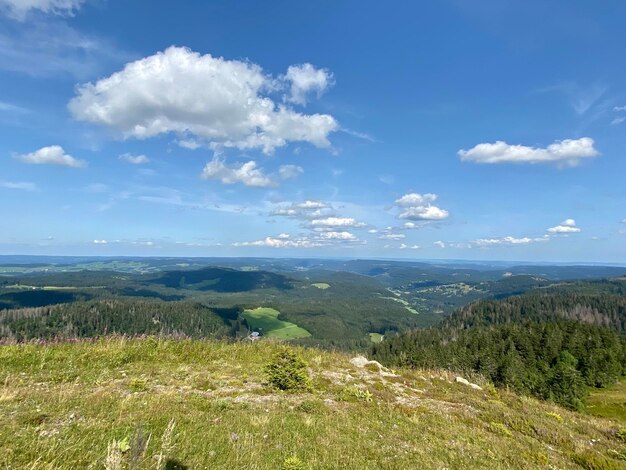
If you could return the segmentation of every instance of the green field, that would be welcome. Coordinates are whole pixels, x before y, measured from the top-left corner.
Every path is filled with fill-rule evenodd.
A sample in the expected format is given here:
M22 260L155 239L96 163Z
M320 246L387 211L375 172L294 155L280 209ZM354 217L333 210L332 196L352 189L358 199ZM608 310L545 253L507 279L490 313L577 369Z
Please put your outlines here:
M283 321L278 319L279 311L272 308L263 307L259 307L254 309L248 309L244 310L243 315L252 329L259 330L264 335L270 337L285 340L289 340L308 337L312 335L306 330L293 323Z
M330 284L326 283L314 283L310 285L312 286L323 290L327 289L331 287Z
M378 333L369 333L369 336L372 343L378 343L382 342L383 338L383 335Z
M596 416L612 418L620 421L626 424L626 379L622 379L621 381L612 387L604 389L594 389L587 400L585 410L588 413Z

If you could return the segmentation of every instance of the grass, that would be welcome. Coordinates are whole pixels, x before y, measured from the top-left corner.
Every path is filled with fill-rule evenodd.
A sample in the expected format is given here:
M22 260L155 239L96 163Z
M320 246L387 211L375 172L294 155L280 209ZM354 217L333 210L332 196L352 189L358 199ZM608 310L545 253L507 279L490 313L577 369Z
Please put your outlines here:
M259 307L254 309L248 309L244 310L243 315L252 329L261 331L263 335L268 337L285 340L289 340L301 338L310 337L311 335L308 331L293 323L284 321L278 319L279 311L272 308L263 307Z
M612 387L604 389L593 389L586 402L585 411L590 414L602 417L609 417L620 420L626 427L626 379L622 379L621 381Z
M330 288L331 286L331 285L327 283L323 283L319 282L321 283L315 283L311 284L311 286L324 290Z
M383 335L379 333L369 333L369 337L371 342L374 343L378 343L382 342L383 338Z
M313 391L293 395L272 390L267 384L263 368L283 346L271 340L233 344L185 340L108 338L90 342L0 346L0 468L15 469L135 468L252 469L301 468L310 469L505 468L623 468L624 442L616 435L620 424L501 391L477 391L453 382L453 376L443 371L398 371L396 376L354 367L346 355L312 349L293 348L309 365Z

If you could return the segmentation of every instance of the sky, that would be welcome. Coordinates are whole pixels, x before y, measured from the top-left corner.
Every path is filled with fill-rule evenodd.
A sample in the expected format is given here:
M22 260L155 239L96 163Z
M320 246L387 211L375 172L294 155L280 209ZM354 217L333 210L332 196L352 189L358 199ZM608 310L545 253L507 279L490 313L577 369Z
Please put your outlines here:
M601 1L426 0L421 2L335 1L240 1L0 0L0 254L139 256L348 257L626 263L626 64L624 58L626 3L620 0Z

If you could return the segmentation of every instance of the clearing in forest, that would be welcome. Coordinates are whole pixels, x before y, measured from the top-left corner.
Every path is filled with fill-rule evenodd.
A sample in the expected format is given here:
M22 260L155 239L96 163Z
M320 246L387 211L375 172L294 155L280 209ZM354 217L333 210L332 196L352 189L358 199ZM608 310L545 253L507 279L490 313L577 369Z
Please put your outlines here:
M284 321L278 319L279 311L272 308L263 307L259 307L254 309L248 309L244 310L243 315L251 329L260 331L263 335L284 340L288 340L302 338L311 336L311 334L306 330L293 323Z

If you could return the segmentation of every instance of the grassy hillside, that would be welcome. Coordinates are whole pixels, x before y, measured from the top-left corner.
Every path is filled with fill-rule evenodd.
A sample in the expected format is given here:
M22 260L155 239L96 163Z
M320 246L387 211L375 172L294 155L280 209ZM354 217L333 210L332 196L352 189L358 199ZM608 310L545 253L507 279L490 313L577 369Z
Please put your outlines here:
M623 468L626 444L619 437L619 423L585 415L495 389L482 382L483 391L456 382L445 372L418 370L385 371L370 363L361 368L351 364L349 356L312 349L294 349L308 362L312 385L311 391L292 394L273 390L266 382L264 367L283 346L270 340L241 344L146 338L134 340L112 339L76 343L4 345L0 350L0 468L59 469L90 468L231 468L265 469L388 468Z

